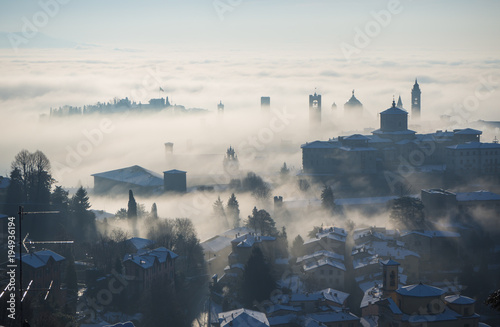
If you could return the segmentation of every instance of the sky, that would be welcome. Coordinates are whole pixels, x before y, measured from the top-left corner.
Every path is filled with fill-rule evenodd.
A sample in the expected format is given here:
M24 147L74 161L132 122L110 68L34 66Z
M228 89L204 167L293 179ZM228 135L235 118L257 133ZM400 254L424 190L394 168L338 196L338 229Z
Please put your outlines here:
M164 142L175 142L174 151L186 155L223 155L230 144L241 154L247 148L249 138L257 137L268 127L260 115L260 96L270 96L272 107L279 112L288 112L291 117L282 130L274 131L269 141L259 145L261 158L241 159L241 168L260 172L277 171L284 161L299 170L301 165L300 144L315 140L308 132L308 95L316 91L323 96L323 129L319 138L324 139L355 133L366 133L378 127L378 113L390 107L393 97L401 96L405 107L409 108L411 87L417 77L422 91L422 122L410 122L410 128L419 132L468 127L469 123L479 120L499 120L498 107L500 100L500 19L500 2L492 0L395 1L291 0L161 0L89 1L67 0L13 1L2 0L0 4L0 117L4 137L0 138L0 175L8 176L13 158L21 149L42 150L51 160L58 185L70 188L80 185L93 187L91 174L137 164L157 172L174 168L187 170L190 177L207 171L206 166L171 167L165 162ZM114 131L107 133L68 171L54 168L68 165L69 158L91 131L99 130L104 117L81 117L59 120L46 119L50 109L65 105L81 106L126 97L142 103L158 96L161 86L172 103L207 109L211 112L204 116L171 118L164 115L109 117ZM342 106L351 97L352 89L365 108L364 116L349 122L342 114ZM226 112L222 122L215 116L216 103L224 102ZM273 155L284 141L294 148L287 154ZM490 143L500 130L483 132L482 140ZM337 112L330 109L334 102L339 106ZM448 121L441 120L443 114L452 118Z

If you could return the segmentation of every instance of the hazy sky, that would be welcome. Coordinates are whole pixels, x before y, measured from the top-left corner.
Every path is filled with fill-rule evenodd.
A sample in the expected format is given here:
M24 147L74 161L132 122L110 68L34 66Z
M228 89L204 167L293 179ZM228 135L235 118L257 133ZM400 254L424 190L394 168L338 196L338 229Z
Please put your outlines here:
M417 0L386 1L348 0L175 0L124 0L99 1L59 0L61 4L55 0L25 1L0 1L0 32L20 32L25 24L24 18L31 22L44 7L41 3L59 3L58 7L45 24L40 17L40 32L52 37L80 43L136 48L148 45L162 45L176 47L182 44L202 46L211 45L228 48L264 47L268 49L276 49L284 46L299 45L314 51L328 50L338 51L342 42L352 43L357 27L363 30L369 22L374 20L372 13L387 10L392 6L398 9L391 15L389 24L382 27L370 46L377 49L401 48L409 52L425 49L441 51L470 50L483 53L490 53L499 50L500 28L498 17L500 2L493 0L470 1L466 0Z
M401 95L407 108L414 79L418 77L422 90L422 124L414 129L420 132L467 126L467 122L480 119L499 120L497 105L500 101L500 42L500 1L428 0L409 1L255 0L167 0L131 1L26 0L22 1L0 1L0 115L7 138L0 139L0 175L8 174L13 156L22 149L45 151L51 160L63 162L68 154L68 146L75 148L82 139L84 131L96 127L97 120L39 123L40 114L48 114L51 107L92 104L126 96L143 103L157 96L160 85L174 103L214 110L220 99L226 104L226 112L246 113L228 118L224 135L213 121L214 117L187 122L185 126L155 118L128 122L117 122L117 131L85 158L74 173L65 175L59 182L72 187L80 181L85 185L92 185L91 173L137 164L156 170L181 167L163 167L158 158L163 158L163 142L174 140L184 146L189 138L196 144L213 143L203 152L223 154L229 143L234 146L256 131L248 126L258 126L259 96L271 96L273 108L287 108L296 114L296 120L274 140L277 145L283 139L294 141L297 152L291 164L300 168L299 144L310 140L307 134L307 96L317 90L323 97L324 119L330 123L322 135L323 139L354 131L365 133L364 127L378 127L377 113L389 107L393 96ZM340 108L351 95L352 88L365 107L366 122L348 122L328 110L334 101ZM483 95L473 111L464 113L453 109L455 105L478 99L475 93L478 87ZM443 113L458 117L458 123L448 127L437 121ZM15 51L10 44L14 36L23 48ZM483 139L490 142L494 135L488 133ZM280 166L281 157L271 164ZM489 81L485 92L484 79ZM20 133L19 122L25 126Z

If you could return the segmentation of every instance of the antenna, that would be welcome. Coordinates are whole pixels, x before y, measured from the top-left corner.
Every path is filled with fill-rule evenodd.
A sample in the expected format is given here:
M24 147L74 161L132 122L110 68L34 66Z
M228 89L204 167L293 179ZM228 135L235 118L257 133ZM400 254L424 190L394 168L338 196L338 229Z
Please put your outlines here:
M19 220L18 222L19 236L19 263L20 261L19 270L19 281L20 285L19 289L20 307L19 314L20 312L20 319L23 323L23 300L27 293L30 289L33 280L31 280L25 292L23 294L23 290L22 273L23 265L22 246L28 251L25 243L29 234L28 233L24 239L22 239L22 222L24 215L35 214L57 214L61 212L57 211L41 211L25 212L23 206L19 206L18 216ZM56 243L63 242L66 244L69 243L73 243L73 241L57 241L37 242L33 242L29 241L28 245L29 244ZM46 295L46 298L51 288L50 285ZM46 288L41 290L47 290ZM2 293L0 297L4 294Z

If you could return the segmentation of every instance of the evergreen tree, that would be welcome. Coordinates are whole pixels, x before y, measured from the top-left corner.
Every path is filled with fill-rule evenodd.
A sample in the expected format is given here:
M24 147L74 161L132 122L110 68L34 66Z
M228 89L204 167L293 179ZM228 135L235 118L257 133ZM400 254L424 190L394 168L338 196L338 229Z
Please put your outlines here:
M263 253L258 247L254 247L246 265L243 274L240 294L242 302L246 308L250 308L254 305L255 301L260 302L269 298L270 294L276 288L276 283L271 273L270 265L265 260Z
M217 220L222 222L225 228L228 228L229 226L225 212L223 203L219 196L217 200L214 202L213 206L213 210L214 216Z
M234 193L232 193L230 198L228 199L227 206L227 215L232 223L234 228L236 228L240 227L240 213L239 204Z
M158 218L157 207L156 203L153 203L151 208L151 212L150 214L153 219L157 220Z
M261 233L262 235L273 236L278 236L279 233L275 226L275 222L274 221L268 212L262 209L258 211L255 206L252 211L252 215L248 216L248 220L246 226L256 231Z
M299 257L303 255L304 255L304 253L303 246L304 242L303 238L299 235L297 235L292 244L291 253L293 257Z
M138 234L137 228L138 208L137 203L134 197L133 192L132 190L129 190L129 196L128 207L127 216L129 221L129 225L132 231L133 236Z
M416 229L420 229L424 228L425 223L424 206L421 200L419 199L407 196L403 196L394 200L391 208L390 217L391 220L395 226L401 228Z
M128 216L127 209L123 208L121 208L115 213L115 217L121 219L127 218Z
M322 191L321 196L321 203L323 208L329 212L333 214L335 207L335 201L333 192L331 188L331 187L325 185Z
M7 215L11 216L16 217L18 212L18 206L25 203L26 199L23 192L23 183L20 170L18 168L14 168L11 172L9 178L10 176L10 183L7 189L6 202L4 207L4 211Z
M97 232L95 222L95 214L89 210L91 206L88 195L84 188L80 187L72 198L70 204L70 213L72 217L73 225L73 235L77 240L82 241L87 241L95 239L97 236Z
M56 186L51 196L51 202L53 209L59 211L62 213L67 213L69 205L70 200L69 199L69 193L60 186Z
M127 216L129 219L133 219L137 218L138 215L137 210L137 203L134 197L133 192L132 190L129 190L129 196L128 207Z

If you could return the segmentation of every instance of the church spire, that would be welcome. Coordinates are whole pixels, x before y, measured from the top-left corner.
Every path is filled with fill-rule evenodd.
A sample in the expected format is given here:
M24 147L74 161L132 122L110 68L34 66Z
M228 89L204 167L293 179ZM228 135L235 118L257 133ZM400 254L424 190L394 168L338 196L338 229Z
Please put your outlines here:
M396 107L397 106L399 108L403 109L403 106L400 94L398 100Z

